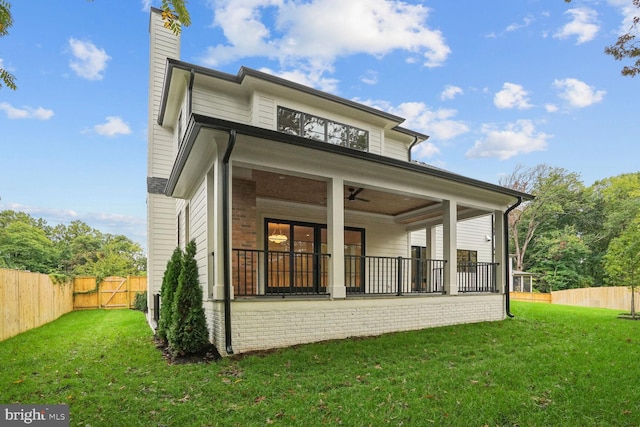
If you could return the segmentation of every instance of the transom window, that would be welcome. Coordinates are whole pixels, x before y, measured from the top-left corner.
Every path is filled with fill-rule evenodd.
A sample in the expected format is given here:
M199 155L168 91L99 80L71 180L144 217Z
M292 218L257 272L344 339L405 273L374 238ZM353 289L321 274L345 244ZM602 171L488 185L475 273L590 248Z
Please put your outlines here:
M321 141L363 151L368 151L368 131L302 112L278 106L278 131L284 133L301 136L305 138Z

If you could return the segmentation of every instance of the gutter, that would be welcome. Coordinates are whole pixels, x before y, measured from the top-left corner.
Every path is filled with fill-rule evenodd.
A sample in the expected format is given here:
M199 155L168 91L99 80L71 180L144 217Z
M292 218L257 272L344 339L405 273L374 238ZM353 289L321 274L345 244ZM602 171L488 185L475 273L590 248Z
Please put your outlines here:
M413 147L417 145L419 142L419 140L417 136L416 137L415 135L414 140L410 145L408 151L408 162L412 163L412 151Z
M229 225L230 193L229 185L230 171L229 161L236 142L236 131L232 128L229 132L229 141L223 159L223 195L222 206L223 212L223 241L224 285L224 300L225 338L226 354L233 354L232 341L231 318L231 287L230 250L230 239L229 237L230 229Z
M514 316L510 311L510 272L509 253L509 228L508 217L509 213L521 204L523 200L519 195L517 202L506 210L503 217L504 223L504 256L506 268L505 269L505 309L507 317L513 318Z

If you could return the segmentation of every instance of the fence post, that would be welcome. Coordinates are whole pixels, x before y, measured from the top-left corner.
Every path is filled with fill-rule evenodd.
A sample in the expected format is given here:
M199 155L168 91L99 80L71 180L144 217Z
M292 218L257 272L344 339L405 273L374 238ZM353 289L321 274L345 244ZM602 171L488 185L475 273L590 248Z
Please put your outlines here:
M401 296L402 294L402 257L398 255L397 260L397 264L398 262L397 269L397 296Z

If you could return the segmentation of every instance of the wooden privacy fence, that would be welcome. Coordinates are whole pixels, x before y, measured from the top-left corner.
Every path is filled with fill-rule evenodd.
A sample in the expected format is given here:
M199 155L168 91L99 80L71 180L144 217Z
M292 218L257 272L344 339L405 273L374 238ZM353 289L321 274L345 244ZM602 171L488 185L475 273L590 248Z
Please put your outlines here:
M74 295L73 308L77 310L82 309L110 309L133 308L134 306L136 295L146 291L147 287L147 277L131 276L123 277L111 276L103 279L100 284L96 284L96 279L93 277L79 277L74 279Z
M55 320L62 315L73 310L73 289L71 283L55 284L48 275L23 271L4 269L0 269L0 307L2 307L2 314L0 318L0 341Z
M547 293L542 293L520 292L510 292L510 300L521 301L534 302L551 303L551 294Z
M600 287L582 288L557 291L545 294L541 293L511 292L510 299L518 301L541 302L564 305L617 309L629 312L631 305L631 292L630 288L623 286L617 287ZM635 300L635 309L640 312L640 292L636 291Z
M69 282L60 284L54 283L48 275L24 271L5 269L0 269L0 306L2 310L0 317L0 341L50 322L69 312L78 309L94 309L101 308L108 309L133 308L137 294L146 291L147 278L138 276L118 277L107 277L100 284L96 285L96 277L84 277L76 278Z

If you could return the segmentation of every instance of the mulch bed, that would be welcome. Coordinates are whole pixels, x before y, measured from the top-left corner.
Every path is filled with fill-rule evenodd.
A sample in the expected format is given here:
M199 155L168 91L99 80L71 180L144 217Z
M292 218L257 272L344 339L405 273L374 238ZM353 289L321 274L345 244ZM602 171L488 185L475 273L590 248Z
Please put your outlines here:
M164 358L168 364L178 364L201 363L209 363L214 362L222 358L216 347L212 343L199 352L182 355L173 355L169 350L167 342L159 340L154 337L155 347L162 352Z

